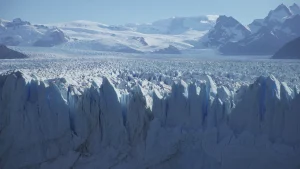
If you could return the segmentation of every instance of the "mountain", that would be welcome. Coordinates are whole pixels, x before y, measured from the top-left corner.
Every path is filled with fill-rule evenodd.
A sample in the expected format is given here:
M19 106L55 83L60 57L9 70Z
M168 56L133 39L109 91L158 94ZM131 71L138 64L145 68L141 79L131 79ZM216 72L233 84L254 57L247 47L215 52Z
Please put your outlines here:
M69 41L58 46L58 47L67 48L87 50L106 51L118 52L129 53L153 53L153 51L158 51L162 49L166 48L171 45L175 47L180 50L192 48L192 45L184 41L187 40L192 39L198 36L203 36L203 33L198 31L194 32L190 32L187 34L181 34L180 36L160 34L148 34L137 32L132 29L125 26L111 26L95 22L85 21L76 21L64 23L52 24L56 27L63 31L70 39Z
M282 4L275 9L269 12L268 16L263 19L259 19L255 20L250 24L248 26L251 31L249 35L239 41L235 42L230 42L221 46L219 49L220 52L226 55L272 55L280 48L286 43L300 36L300 16L297 12L296 4L289 8ZM289 9L294 9L293 11Z
M181 34L191 30L202 31L206 31L212 28L215 24L218 17L218 15L205 15L207 16L189 17L174 17L166 19L159 20L152 23L146 24L129 24L125 25L133 30L141 33L150 34L170 34L172 35Z
M18 18L12 21L0 20L0 43L5 45L14 46L49 46L49 47L63 43L68 41L69 37L66 36L62 31L57 28L52 26L38 25L32 25L30 22L21 20L22 19Z
M284 44L274 33L274 32L267 27L262 27L257 33L247 37L244 39L238 42L229 42L226 44L220 47L219 50L222 54L229 55L268 55L276 52L277 49Z
M274 26L279 25L285 21L285 19L293 15L289 8L286 5L282 4L278 6L275 10L271 10L268 15L264 20L264 23L270 27Z
M251 33L257 33L257 32L261 27L262 29L262 27L264 24L264 19L255 19L252 23L248 25L249 30L250 28Z
M77 21L42 25L38 24L31 24L30 22L19 19L15 19L12 21L0 20L0 43L10 46L27 46L48 47L67 48L85 50L108 51L112 52L135 53L151 53L154 51L158 51L171 45L180 50L192 48L193 46L186 41L203 36L207 30L205 31L200 31L189 29L188 33L183 33L179 36L164 34L147 34L138 32L133 29L126 26L119 26L107 25L100 23L81 20ZM164 25L161 20L160 24ZM197 29L196 25L193 29Z
M178 54L184 51L207 48L217 49L222 53L226 55L272 55L286 43L300 36L300 8L296 3L289 7L283 4L270 11L266 17L262 19L256 19L246 27L234 18L222 15L208 15L193 17L175 17L159 20L152 23L142 24L108 25L100 23L81 20L69 22L43 25L34 24L17 18L12 21L0 20L0 43L9 46L24 46L51 47L72 49L132 53L171 53Z
M272 58L275 59L300 59L300 37L284 45L280 50L275 53Z
M8 48L4 45L1 45L0 43L0 59L16 59L27 58L28 56L24 54L13 50Z
M293 5L289 7L290 11L294 14L300 14L300 8L298 4L294 3Z
M64 34L60 29L56 28L48 30L39 40L38 40L33 44L34 46L49 47L55 46L66 42L69 40L69 37Z
M285 22L285 20L295 15L300 15L300 8L295 2L292 6L288 7L287 6L283 4L279 5L276 9L270 11L267 16L263 19L256 19L250 24L248 26L252 33L256 33L258 30L264 26L269 26L267 27L272 28L276 26L281 26L281 24Z
M291 38L294 38L298 36L299 34L300 36L300 15L298 14L296 15L294 15L286 19L284 23L283 23L279 29L280 30L286 33L287 36L291 36Z
M250 35L251 32L244 26L242 24L232 17L228 17L223 15L217 19L216 24L208 33L206 36L207 36L207 41L205 42L203 42L207 44L207 46L218 46L224 44L226 44L228 42L236 42L244 38L249 35Z

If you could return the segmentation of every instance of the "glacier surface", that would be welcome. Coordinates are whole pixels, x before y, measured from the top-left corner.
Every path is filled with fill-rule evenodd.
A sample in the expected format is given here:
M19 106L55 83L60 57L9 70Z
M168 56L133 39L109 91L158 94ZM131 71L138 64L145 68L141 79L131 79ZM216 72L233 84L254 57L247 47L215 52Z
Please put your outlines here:
M96 78L87 86L80 86L72 85L71 79L61 78L48 79L42 80L25 71L12 71L0 74L0 168L7 169L14 169L29 168L36 169L59 168L63 169L120 168L155 169L178 168L232 169L245 168L262 169L266 168L293 169L300 166L300 106L300 95L297 90L278 80L273 76L259 77L252 83L234 90L221 85L216 84L210 75L200 75L201 83L173 79L168 91L163 89L156 84L152 86L145 81L136 84L128 88L124 88L115 82L113 76L106 75ZM174 72L174 76L179 76L180 72ZM130 76L136 76L134 72L130 72Z
M284 60L271 60L263 58L240 58L190 55L150 55L140 55L86 51L61 51L54 48L15 48L29 55L29 59L1 60L0 65L0 169L51 169L55 168L66 169L147 169L174 169L188 168L219 169L262 168L295 169L300 166L300 121L299 102L300 65L298 61Z

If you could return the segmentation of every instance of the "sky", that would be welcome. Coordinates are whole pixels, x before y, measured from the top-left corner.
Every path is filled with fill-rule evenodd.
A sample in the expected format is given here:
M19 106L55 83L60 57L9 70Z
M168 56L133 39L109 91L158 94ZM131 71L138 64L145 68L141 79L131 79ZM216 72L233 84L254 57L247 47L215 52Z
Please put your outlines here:
M119 25L127 23L148 23L160 19L168 18L176 16L196 16L212 14L232 16L244 24L252 23L253 19L264 18L270 10L275 8L282 3L289 5L296 3L300 4L300 0L0 0L0 18L8 20L11 20L15 18L20 18L34 23L38 23L42 24L47 23L52 23L65 22L77 20L86 20L104 23L106 24Z

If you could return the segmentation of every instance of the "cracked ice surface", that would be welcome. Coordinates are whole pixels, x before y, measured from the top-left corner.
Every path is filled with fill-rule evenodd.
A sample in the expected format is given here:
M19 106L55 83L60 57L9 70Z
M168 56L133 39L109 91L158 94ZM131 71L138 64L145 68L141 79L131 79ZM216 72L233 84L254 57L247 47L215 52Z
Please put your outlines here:
M224 169L233 169L248 168L252 169L279 168L294 169L300 166L300 95L294 86L299 84L300 63L288 61L281 62L266 60L201 60L193 58L160 59L134 58L105 58L91 57L59 58L4 61L0 63L0 134L0 169L48 169L57 168L66 169L70 168L79 169L179 169L183 168ZM4 73L15 68L21 71Z
M111 78L117 87L123 89L128 89L137 83L148 87L149 83L163 87L164 85L171 86L174 80L183 80L188 83L191 82L199 82L206 79L204 75L210 75L218 86L225 86L230 89L236 89L245 84L253 83L257 77L273 75L280 81L284 81L290 86L298 85L300 82L300 62L285 60L287 61L266 60L262 59L252 60L223 59L219 60L213 59L203 59L178 57L173 59L169 57L164 58L151 56L147 57L130 56L126 57L114 57L110 56L100 57L69 57L44 59L12 60L1 60L0 65L0 73L5 71L17 69L28 74L32 74L43 80L47 79L62 78L67 79L68 83L78 86L87 87L91 85L92 81L100 77L106 76Z

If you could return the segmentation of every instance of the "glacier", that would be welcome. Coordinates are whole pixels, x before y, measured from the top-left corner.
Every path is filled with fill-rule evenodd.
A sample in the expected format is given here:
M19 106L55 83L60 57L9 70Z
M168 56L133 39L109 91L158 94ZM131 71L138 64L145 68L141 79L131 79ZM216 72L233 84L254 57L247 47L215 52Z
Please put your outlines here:
M203 83L199 84L182 80L173 82L170 92L162 92L155 89L146 89L141 85L136 85L125 92L118 88L108 76L93 81L89 87L79 89L75 86L64 83L67 79L41 80L21 71L13 71L0 74L0 169L51 169L55 168L66 169L127 169L179 169L183 168L220 169L238 169L242 168L259 169L271 168L276 169L295 169L300 167L300 95L298 91L289 87L286 83L278 81L274 76L259 77L252 84L241 87L234 91L225 86L216 85L209 75L202 76Z

